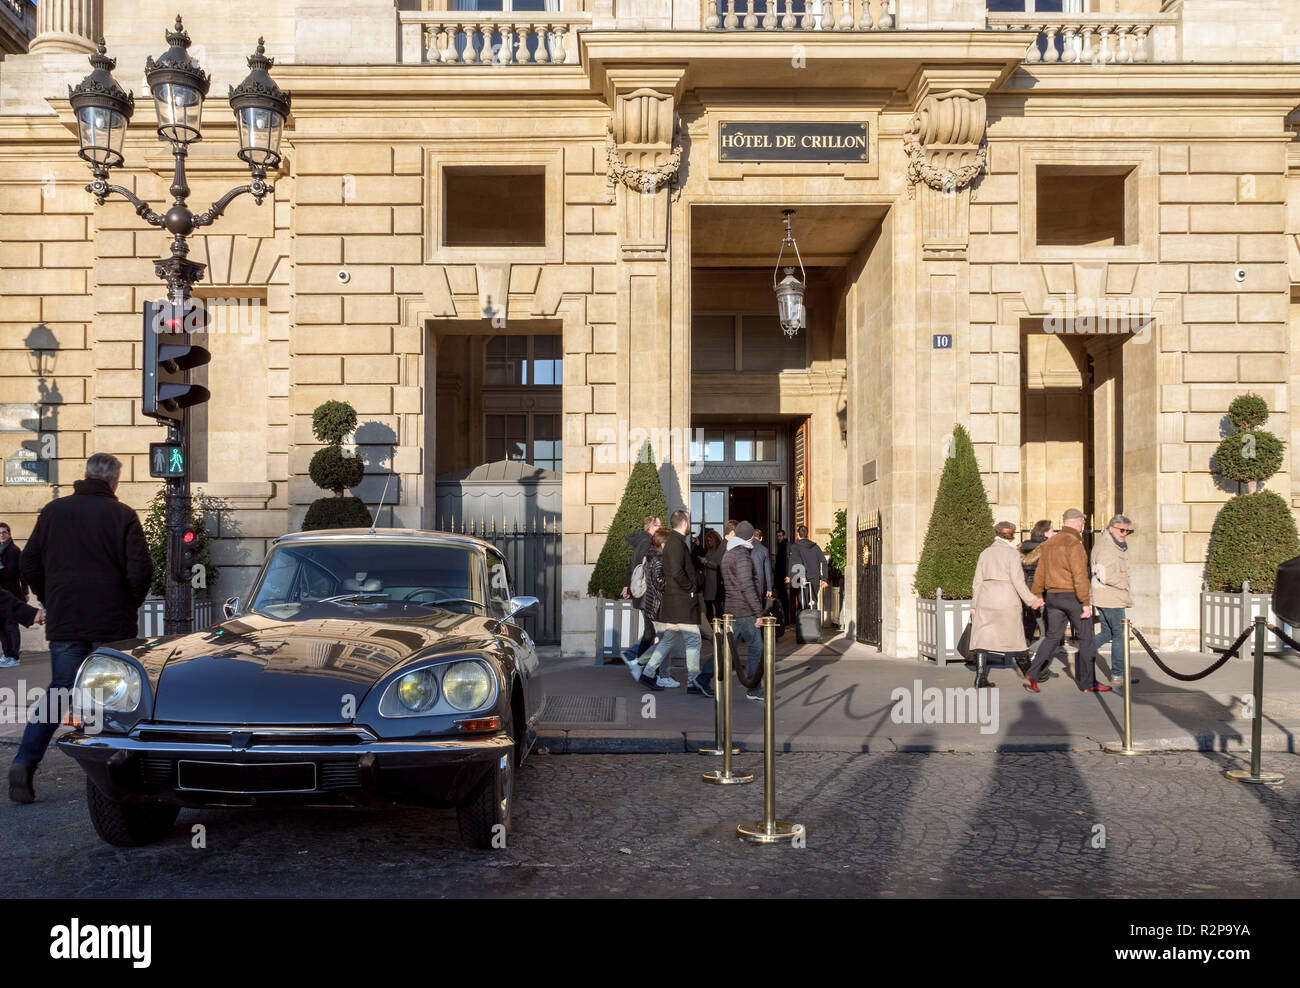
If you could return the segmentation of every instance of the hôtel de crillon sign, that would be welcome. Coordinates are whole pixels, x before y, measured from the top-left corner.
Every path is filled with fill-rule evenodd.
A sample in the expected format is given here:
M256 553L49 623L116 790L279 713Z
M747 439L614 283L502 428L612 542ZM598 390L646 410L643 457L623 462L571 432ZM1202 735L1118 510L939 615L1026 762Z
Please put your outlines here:
M843 161L864 162L868 160L868 124L859 122L723 121L719 128L719 160L724 161Z

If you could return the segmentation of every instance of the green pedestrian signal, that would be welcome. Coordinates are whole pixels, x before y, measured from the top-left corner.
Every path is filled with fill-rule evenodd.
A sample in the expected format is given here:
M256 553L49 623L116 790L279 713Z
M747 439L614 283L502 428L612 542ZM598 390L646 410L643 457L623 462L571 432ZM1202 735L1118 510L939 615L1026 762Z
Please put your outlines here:
M150 443L150 476L154 478L184 478L186 474L186 466L183 445L171 443Z

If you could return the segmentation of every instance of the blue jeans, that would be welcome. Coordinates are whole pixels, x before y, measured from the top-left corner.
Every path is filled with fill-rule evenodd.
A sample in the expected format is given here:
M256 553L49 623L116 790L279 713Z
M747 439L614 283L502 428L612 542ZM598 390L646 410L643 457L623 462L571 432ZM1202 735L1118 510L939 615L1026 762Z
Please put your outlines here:
M654 677L662 661L672 656L674 646L679 637L684 639L687 665L688 679L694 679L702 673L700 665L702 640L698 627L692 630L669 626L665 628L658 642L652 651L648 653L643 666L643 675ZM708 674L712 674L712 661L709 662Z
M747 648L746 665L746 678L752 681L761 668L763 656L762 649L762 634L756 623L757 616L735 618L733 624L735 636L738 641L745 641ZM739 660L739 654L733 657L733 662ZM755 689L762 688L760 683Z
M51 682L45 698L38 702L29 713L28 722L14 764L27 766L34 770L40 763L52 738L60 723L63 713L58 702L60 695L54 691L70 691L81 663L97 645L93 641L48 641L51 655Z
M1126 608L1096 608L1101 627L1094 641L1098 649L1113 640L1122 647L1122 622L1126 615ZM1110 653L1112 676L1122 675L1122 651L1116 653L1116 645L1112 644Z

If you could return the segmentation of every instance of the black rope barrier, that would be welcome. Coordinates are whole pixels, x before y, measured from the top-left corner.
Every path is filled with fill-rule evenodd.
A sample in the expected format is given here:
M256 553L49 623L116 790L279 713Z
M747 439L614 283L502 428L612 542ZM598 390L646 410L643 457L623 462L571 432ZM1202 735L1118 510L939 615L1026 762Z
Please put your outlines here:
M733 632L730 636L730 641L736 674L741 683L748 689L754 689L762 683L764 675L763 665L759 662L756 674L751 681L746 675L746 670L749 664L747 655L747 660L743 665L738 661L739 657Z
M1291 648L1300 651L1300 645L1277 627L1269 623L1267 627L1274 635Z
M1180 681L1191 682L1205 678L1217 670L1229 660L1237 655L1238 650L1243 644L1254 632L1254 625L1247 627L1229 649L1216 661L1200 673L1189 675L1177 672L1166 665L1148 643L1140 631L1134 625L1131 629L1133 634L1159 668L1172 678Z

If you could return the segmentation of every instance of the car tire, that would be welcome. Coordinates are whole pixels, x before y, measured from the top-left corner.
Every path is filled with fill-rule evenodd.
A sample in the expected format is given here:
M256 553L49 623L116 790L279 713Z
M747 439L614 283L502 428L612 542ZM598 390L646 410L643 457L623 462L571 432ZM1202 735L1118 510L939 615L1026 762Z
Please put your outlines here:
M87 802L90 816L96 831L105 842L120 847L139 847L156 842L169 834L179 813L179 806L163 804L134 804L117 802L102 792L91 780L87 778Z
M458 821L462 840L469 846L481 849L503 848L508 834L513 803L513 793L516 747L514 743L513 720L508 706L503 729L511 742L510 746L471 791L469 795L457 808Z

